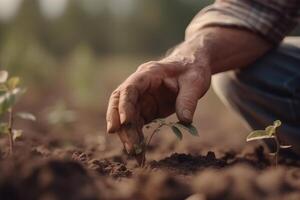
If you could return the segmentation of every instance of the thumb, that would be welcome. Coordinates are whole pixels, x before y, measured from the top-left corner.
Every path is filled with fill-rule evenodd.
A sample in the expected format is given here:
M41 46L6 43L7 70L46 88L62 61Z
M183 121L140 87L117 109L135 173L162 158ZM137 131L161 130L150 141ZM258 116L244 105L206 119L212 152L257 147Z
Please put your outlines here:
M195 110L197 106L198 101L202 95L201 89L201 85L199 85L199 81L190 79L188 80L183 80L179 82L179 92L176 101L176 113L178 118L180 122L187 123L187 124L192 123Z

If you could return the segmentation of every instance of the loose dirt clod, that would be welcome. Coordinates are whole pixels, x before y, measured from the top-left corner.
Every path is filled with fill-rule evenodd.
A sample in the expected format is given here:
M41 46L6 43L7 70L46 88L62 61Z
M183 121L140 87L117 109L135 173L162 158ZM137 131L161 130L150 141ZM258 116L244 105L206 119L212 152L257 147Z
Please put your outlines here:
M153 161L150 163L150 167L153 168L165 169L179 174L189 174L197 172L201 170L202 169L209 167L216 168L220 168L225 167L226 163L224 160L220 159L216 159L215 154L212 152L208 152L206 156L197 155L173 153L171 156L166 158L159 161Z

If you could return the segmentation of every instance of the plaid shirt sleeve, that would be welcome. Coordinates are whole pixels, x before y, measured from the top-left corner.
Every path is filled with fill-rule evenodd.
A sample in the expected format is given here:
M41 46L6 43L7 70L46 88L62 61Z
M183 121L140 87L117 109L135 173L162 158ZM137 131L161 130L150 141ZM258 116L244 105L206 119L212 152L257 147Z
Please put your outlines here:
M216 0L215 3L199 12L189 25L186 31L187 38L191 34L192 34L205 27L214 26L237 27L250 30L262 36L267 40L275 44L279 43L295 26L299 18L300 0Z

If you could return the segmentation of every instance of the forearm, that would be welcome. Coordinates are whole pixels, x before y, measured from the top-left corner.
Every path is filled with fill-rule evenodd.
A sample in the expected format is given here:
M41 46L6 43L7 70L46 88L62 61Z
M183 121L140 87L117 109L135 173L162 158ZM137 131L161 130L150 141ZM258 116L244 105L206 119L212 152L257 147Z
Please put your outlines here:
M263 39L258 35L249 31L235 28L213 27L206 27L196 33L187 34L185 41L176 47L166 59L176 60L185 64L201 67L209 67L212 74L233 69L244 67L253 62L263 55L272 48L272 45Z

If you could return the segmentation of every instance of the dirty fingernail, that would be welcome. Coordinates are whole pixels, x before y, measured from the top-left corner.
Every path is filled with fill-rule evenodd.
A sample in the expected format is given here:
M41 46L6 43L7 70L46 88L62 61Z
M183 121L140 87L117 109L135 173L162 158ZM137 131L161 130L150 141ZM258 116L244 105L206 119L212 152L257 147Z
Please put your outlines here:
M192 114L189 110L185 109L185 111L184 109L182 113L184 118L188 120L191 120L192 118Z
M125 149L129 155L130 151L130 145L127 143L123 144L125 145Z

